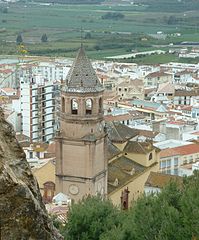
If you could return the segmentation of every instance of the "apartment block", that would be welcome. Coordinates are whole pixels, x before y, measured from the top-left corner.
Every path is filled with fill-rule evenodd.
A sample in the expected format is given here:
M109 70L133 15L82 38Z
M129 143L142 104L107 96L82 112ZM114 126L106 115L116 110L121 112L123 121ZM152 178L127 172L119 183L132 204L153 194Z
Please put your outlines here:
M20 104L22 116L22 133L30 138L31 142L49 142L54 137L57 126L57 119L56 115L57 107L56 100L59 96L59 90L60 82L45 82L41 76L37 76L35 79L30 82L25 82L21 81L20 85L21 93Z

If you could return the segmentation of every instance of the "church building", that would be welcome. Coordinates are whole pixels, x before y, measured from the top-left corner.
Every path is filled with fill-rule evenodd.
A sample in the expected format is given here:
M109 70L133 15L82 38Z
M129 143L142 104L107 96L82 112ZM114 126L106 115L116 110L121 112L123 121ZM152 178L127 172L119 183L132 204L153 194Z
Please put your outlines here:
M100 194L106 197L107 191L107 170L106 147L107 136L104 125L103 112L103 96L104 90L90 62L85 53L83 46L81 46L61 90L61 109L59 114L60 122L60 130L56 139L56 193L62 192L70 197L76 202L87 195L93 195Z

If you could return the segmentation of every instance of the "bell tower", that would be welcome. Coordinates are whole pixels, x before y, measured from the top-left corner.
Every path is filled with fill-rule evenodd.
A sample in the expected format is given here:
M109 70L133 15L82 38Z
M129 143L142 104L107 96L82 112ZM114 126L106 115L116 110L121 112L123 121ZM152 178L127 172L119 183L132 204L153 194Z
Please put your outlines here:
M62 192L68 195L76 201L87 195L94 195L98 193L102 195L107 195L107 172L106 147L106 134L104 130L103 109L103 94L104 90L91 64L84 51L83 45L79 50L76 58L67 76L65 84L62 88L61 93L60 129L60 133L56 138L56 193Z

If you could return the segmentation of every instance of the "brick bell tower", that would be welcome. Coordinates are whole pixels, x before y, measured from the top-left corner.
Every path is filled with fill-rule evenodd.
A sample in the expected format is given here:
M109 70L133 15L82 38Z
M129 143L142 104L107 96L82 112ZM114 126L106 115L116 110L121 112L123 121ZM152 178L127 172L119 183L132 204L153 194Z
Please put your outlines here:
M62 192L68 195L76 201L87 195L95 195L99 193L104 197L107 193L107 171L106 148L106 134L104 130L103 109L103 94L104 90L91 64L84 51L83 45L79 50L76 58L67 76L65 84L62 88L61 93L60 129L60 132L56 138L56 193Z

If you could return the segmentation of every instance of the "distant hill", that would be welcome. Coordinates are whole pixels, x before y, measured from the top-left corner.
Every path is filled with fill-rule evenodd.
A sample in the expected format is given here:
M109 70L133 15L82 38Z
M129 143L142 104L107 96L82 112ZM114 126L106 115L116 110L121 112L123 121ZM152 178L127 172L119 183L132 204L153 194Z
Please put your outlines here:
M105 1L106 0L33 0L36 2L51 3L67 4L99 4Z
M134 2L137 4L141 4L148 5L148 10L153 11L157 11L176 12L181 12L186 11L199 10L199 0L135 0Z

